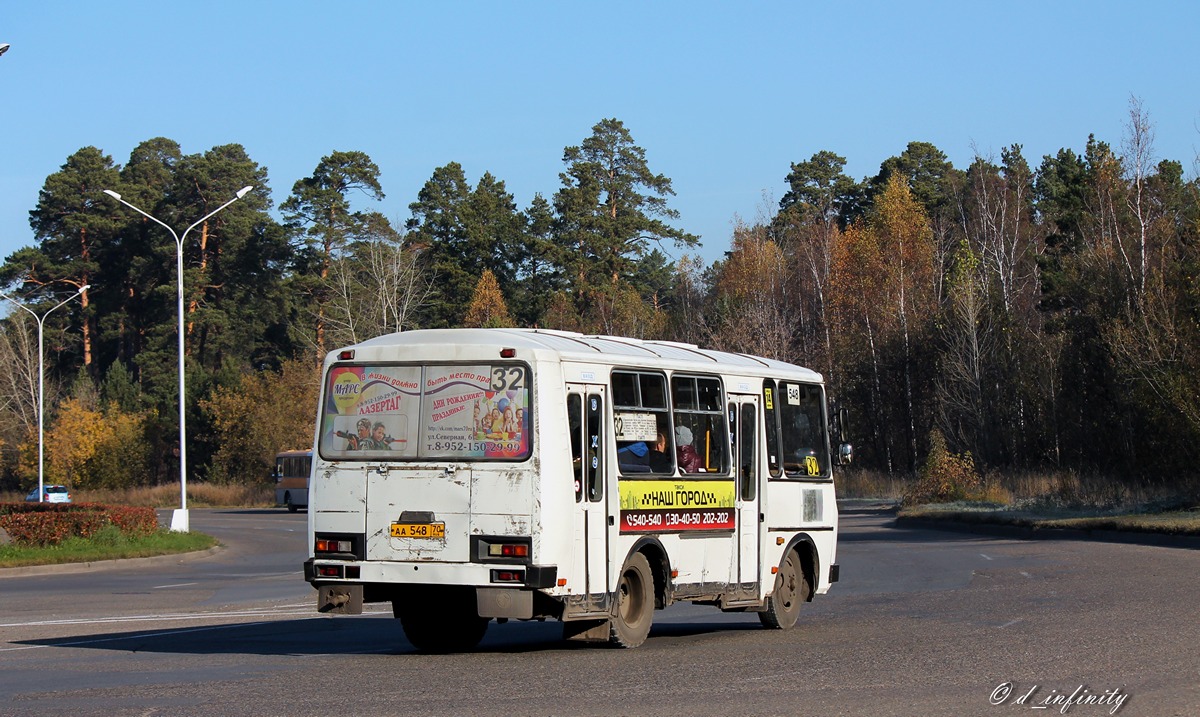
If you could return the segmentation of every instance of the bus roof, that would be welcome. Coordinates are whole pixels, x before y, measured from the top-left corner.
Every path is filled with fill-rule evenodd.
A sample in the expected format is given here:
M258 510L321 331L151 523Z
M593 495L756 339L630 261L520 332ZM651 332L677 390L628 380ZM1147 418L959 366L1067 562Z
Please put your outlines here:
M665 361L692 364L692 370L714 370L719 367L735 373L739 366L752 374L777 372L807 374L807 380L821 381L821 375L807 368L776 360L744 354L705 349L691 344L579 333L541 329L423 329L383 335L358 344L362 348L371 348L438 345L487 346L551 351L566 359L620 363L622 357L633 363ZM339 352L330 352L331 359Z

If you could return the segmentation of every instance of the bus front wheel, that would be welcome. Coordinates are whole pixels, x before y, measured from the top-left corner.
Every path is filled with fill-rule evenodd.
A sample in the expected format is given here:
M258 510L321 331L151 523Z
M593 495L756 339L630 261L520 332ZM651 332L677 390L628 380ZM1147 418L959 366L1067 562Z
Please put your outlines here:
M632 648L641 645L648 635L652 623L654 606L653 578L648 562L643 554L637 553L630 557L622 569L615 596L615 603L610 622L610 643L625 648Z
M797 622L802 603L808 599L810 588L808 580L803 570L797 553L793 550L787 553L778 571L773 592L768 598L765 610L759 613L760 620L764 626L775 629L791 629Z

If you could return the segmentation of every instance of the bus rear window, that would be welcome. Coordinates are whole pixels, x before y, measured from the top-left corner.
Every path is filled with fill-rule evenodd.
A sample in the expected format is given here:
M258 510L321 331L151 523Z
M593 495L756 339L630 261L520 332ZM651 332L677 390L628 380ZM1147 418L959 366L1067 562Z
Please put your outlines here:
M523 460L530 454L530 396L528 367L517 364L490 365L335 365L326 376L325 401L321 415L320 455L329 460L394 460L417 459L468 460Z

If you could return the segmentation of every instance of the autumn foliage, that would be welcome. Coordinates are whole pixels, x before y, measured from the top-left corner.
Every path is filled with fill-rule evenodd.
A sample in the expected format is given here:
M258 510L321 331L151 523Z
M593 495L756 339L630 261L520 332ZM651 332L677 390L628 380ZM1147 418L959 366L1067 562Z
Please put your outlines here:
M320 380L320 369L310 360L299 359L285 362L279 372L267 371L244 374L233 386L217 388L209 399L201 401L201 407L211 420L217 449L212 459L209 479L219 483L233 482L250 484L266 481L273 467L276 452L312 446Z
M55 545L70 537L90 538L106 526L112 526L125 535L144 538L158 530L157 517L153 508L94 504L34 504L0 504L0 525L15 543L27 545Z

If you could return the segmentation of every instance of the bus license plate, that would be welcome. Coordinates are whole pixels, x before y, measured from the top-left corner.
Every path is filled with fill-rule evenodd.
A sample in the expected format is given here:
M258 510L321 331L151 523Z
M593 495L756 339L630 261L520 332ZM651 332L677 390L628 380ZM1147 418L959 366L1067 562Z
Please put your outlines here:
M396 538L441 539L445 538L445 523L422 524L410 523L392 523L390 529L391 537Z

